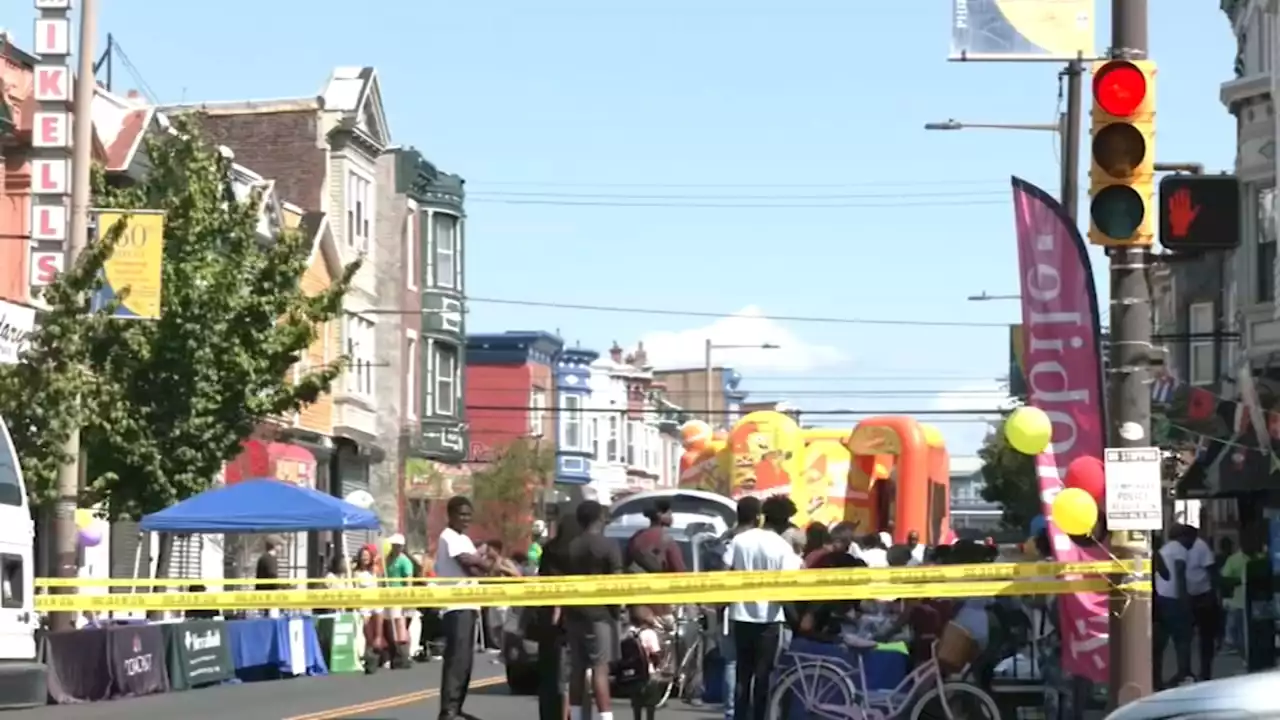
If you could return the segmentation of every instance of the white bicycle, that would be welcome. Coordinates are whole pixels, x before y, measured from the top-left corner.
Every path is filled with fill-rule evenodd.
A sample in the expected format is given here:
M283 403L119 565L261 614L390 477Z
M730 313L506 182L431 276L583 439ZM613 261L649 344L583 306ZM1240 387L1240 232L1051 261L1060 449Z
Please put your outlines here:
M983 690L967 683L948 680L934 658L917 668L892 690L868 690L863 662L854 665L840 658L814 654L788 652L781 658L782 670L771 693L768 720L1000 720L1000 713L994 700ZM798 709L805 717L796 717Z

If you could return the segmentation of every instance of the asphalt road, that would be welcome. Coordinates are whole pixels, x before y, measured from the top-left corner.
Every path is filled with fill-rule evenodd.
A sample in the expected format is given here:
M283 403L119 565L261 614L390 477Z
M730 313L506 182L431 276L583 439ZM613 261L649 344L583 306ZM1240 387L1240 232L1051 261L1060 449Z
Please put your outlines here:
M5 713L5 720L75 720L80 717L101 720L171 720L175 718L189 718L201 720L335 720L409 717L434 719L435 715L422 715L424 707L438 708L433 698L438 693L440 662L415 665L412 669L399 671L384 670L372 676L347 674L213 687L146 697L80 705L49 706L30 710ZM495 655L477 655L472 683L477 693L493 688L506 695L503 666L495 662ZM526 720L537 715L534 698L517 698L501 697L512 709L512 720Z

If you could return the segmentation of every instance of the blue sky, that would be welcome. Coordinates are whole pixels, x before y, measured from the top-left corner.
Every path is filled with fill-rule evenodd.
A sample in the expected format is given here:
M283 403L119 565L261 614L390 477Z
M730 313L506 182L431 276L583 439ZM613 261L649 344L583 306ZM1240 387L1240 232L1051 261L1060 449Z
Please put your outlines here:
M966 303L970 294L1018 291L1008 177L1015 173L1057 194L1057 142L1050 133L994 131L924 132L922 123L953 117L968 122L1050 123L1058 110L1057 65L947 63L949 3L945 0L474 0L359 4L334 0L224 0L216 3L104 0L100 28L115 35L135 70L116 64L116 90L138 87L162 102L303 96L317 93L334 65L373 65L379 70L393 141L420 148L439 166L469 179L469 293L484 298L722 313L1005 323L1018 321L1017 302ZM779 351L721 351L716 360L741 367L754 398L786 398L808 409L909 410L989 407L1006 365L1006 331L997 327L940 328L788 322L559 309L475 302L468 320L473 331L545 328L585 347L631 346L642 337L660 362L697 364L705 336L724 343L776 342ZM1152 2L1151 55L1160 64L1158 156L1165 161L1196 161L1230 171L1234 152L1234 123L1218 100L1219 85L1232 77L1235 41L1216 2ZM29 48L34 11L27 1L0 5L0 21ZM985 429L979 422L939 424L957 454L974 450ZM1107 46L1109 2L1099 2L1099 48ZM845 426L852 417L814 417L810 421Z

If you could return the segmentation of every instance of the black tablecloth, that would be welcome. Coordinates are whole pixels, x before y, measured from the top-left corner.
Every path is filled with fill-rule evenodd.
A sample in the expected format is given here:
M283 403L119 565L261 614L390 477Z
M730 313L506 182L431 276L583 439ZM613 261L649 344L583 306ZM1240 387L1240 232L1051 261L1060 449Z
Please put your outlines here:
M49 670L49 693L52 701L59 704L89 702L121 697L131 697L166 692L169 688L165 635L159 625L127 625L118 627L94 628L45 634L42 641L42 652Z

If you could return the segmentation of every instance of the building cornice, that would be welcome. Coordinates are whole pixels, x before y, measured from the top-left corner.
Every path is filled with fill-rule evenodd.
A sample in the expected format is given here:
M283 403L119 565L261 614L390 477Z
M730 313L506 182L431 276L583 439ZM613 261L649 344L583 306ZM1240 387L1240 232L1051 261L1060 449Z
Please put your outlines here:
M563 340L556 335L539 331L509 331L504 333L467 335L466 339L467 361L468 365L512 365L537 364L549 367L553 365L563 346Z
M433 164L426 160L420 152L411 147L396 150L396 191L413 199L423 207L419 209L437 208L451 210L462 216L465 196L465 180L458 175L442 172Z

